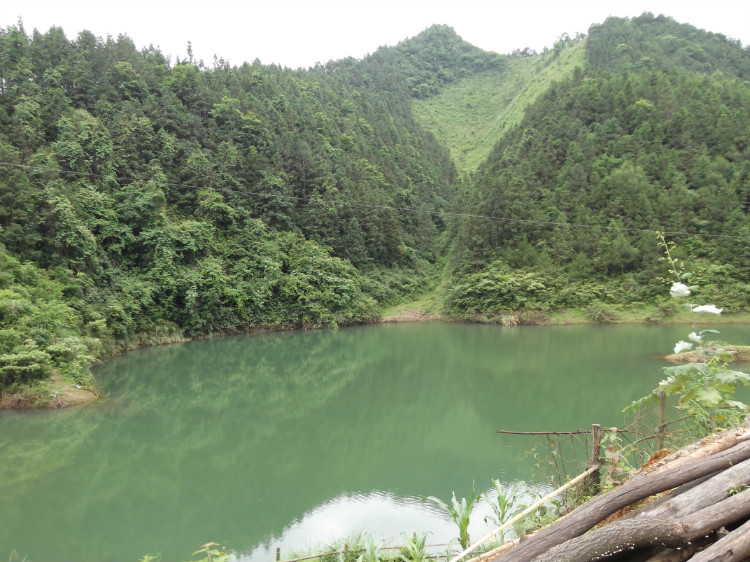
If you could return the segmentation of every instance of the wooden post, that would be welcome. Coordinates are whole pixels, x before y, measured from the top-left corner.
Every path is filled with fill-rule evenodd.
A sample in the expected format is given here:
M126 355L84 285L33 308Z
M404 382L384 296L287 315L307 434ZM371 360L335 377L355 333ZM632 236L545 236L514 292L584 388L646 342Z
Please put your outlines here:
M662 450L664 445L664 441L666 401L666 394L662 391L660 395L659 423L657 432L658 446L658 450Z
M280 547L277 547L276 550L276 561L279 562L280 560Z
M595 466L599 466L601 439L601 428L600 424L592 424L591 428L592 440L592 447L591 456L586 469L589 469ZM601 490L599 470L598 470L591 473L586 479L591 495L597 495Z

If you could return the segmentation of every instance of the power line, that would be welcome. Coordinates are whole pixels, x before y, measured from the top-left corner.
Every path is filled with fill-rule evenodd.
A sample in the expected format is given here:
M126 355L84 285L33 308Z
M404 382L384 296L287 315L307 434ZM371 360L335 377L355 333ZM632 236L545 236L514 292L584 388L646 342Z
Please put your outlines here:
M188 184L171 182L160 182L163 186L179 189L188 189L196 191L210 189L215 192L248 196L269 199L276 199L337 206L346 206L358 208L408 212L418 214L441 214L446 216L531 225L574 228L592 230L597 229L609 231L651 234L658 230L665 236L690 236L715 239L748 240L749 237L679 231L671 231L659 229L644 229L628 228L555 221L546 221L447 211L438 211L408 207L336 201L302 196L263 193L250 191L243 191L227 188L210 188ZM125 177L113 178L109 175L80 172L5 162L0 161L0 166L13 167L24 169L90 178L103 179L114 179L121 182L144 182L139 178Z

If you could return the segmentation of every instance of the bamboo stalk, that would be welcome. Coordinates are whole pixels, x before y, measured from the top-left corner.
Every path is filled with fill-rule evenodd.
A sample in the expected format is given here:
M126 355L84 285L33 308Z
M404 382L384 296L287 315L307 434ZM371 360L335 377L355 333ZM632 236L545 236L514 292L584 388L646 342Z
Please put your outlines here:
M518 545L521 539L516 539L489 551L485 552L474 558L468 560L465 562L480 562L489 558L493 558L502 553Z
M532 512L557 495L562 492L578 483L595 471L600 469L598 464L591 467L572 480L550 493L509 520L501 525L496 529L486 535L481 539L454 557L450 562L457 562L467 554L486 542L501 531L507 528L528 514Z

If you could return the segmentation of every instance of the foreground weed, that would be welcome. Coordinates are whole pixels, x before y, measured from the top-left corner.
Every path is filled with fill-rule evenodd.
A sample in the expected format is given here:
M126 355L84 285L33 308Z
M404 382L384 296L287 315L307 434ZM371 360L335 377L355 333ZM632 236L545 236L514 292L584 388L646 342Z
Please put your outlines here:
M431 496L427 498L448 513L451 518L458 527L459 531L459 535L458 539L462 549L466 549L469 543L468 528L471 514L475 504L480 499L473 486L471 495L469 499L462 498L460 502L456 499L455 492L453 492L452 501L450 506L438 498Z
M370 535L366 535L364 541L364 552L358 557L357 562L380 562L381 558L381 550L383 546L383 543L375 543L374 539Z
M634 470L627 458L628 452L626 452L620 441L619 432L614 426L610 431L605 434L603 438L603 445L606 445L603 460L603 466L605 470L604 477L602 484L603 489L608 490L628 479Z
M679 396L678 408L686 411L696 425L704 426L706 433L713 433L719 427L730 427L738 424L748 411L748 405L733 398L737 385L750 385L750 374L729 369L727 364L732 358L732 351L726 350L721 342L709 339L720 332L711 329L697 330L695 317L700 314L720 315L724 310L713 304L698 305L686 301L682 307L693 314L693 332L688 335L689 341L679 340L674 348L674 354L698 351L699 361L668 367L663 370L667 376L651 394L633 403L627 409L636 409L650 403L655 403L661 393ZM673 257L674 243L665 241L663 233L657 232L659 242L665 250L665 260L673 276L670 294L674 299L691 299L699 286L686 284L694 282L694 274L683 271L683 263Z
M455 548L455 544L458 542L456 538L451 539L446 547L446 550L444 556L445 560L448 561L452 559L459 551L459 550ZM441 557L437 556L438 560Z
M209 542L201 546L200 550L195 551L192 556L203 553L205 557L196 562L226 562L230 559L224 546L221 551L212 547L219 546L218 543L213 542Z
M416 533L413 537L409 537L405 534L401 534L404 538L404 544L399 553L399 559L403 562L425 562L429 557L426 548L426 533L423 533L417 537Z
M360 551L365 548L366 540L370 536L359 532L355 532L344 538L333 542L325 546L324 550L333 553L318 558L318 562L359 562L360 558L355 555Z
M522 482L518 482L512 486L504 487L498 478L491 480L496 493L496 498L494 499L486 494L482 495L483 499L491 506L494 512L494 520L497 525L500 526L510 519L519 510L514 508L519 499L523 484ZM505 532L500 530L499 537L500 545L505 544ZM485 517L485 522L492 517L491 516Z
M513 524L513 528L516 535L518 537L541 528L555 521L560 517L564 510L563 502L558 499L553 499L539 507L534 511ZM531 493L529 505L542 498L543 494L535 491ZM517 511L523 511L529 506L525 504L517 505Z

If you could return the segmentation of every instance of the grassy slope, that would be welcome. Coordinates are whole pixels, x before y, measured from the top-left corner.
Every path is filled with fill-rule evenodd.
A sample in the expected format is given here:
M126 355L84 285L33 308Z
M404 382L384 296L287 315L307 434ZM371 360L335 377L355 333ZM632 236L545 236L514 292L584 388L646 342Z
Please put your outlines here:
M553 52L528 58L509 57L507 67L502 71L489 71L476 74L446 86L439 94L424 100L414 100L413 105L414 114L420 123L435 134L438 139L447 145L459 172L471 173L485 160L492 148L506 131L521 121L526 107L548 88L550 83L561 80L573 72L576 66L584 66L585 42L581 41L563 50L556 58Z

